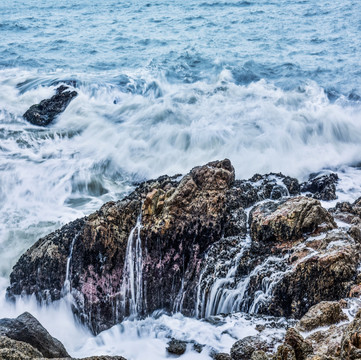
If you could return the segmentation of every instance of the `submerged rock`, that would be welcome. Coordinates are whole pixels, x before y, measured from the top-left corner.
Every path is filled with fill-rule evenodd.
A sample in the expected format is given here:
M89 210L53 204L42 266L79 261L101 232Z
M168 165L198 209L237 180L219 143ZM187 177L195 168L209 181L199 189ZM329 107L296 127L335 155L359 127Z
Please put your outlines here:
M44 327L29 313L26 312L14 319L0 319L0 335L17 341L26 343L30 345L42 354L45 358L56 358L69 357L69 355L60 341L52 337ZM21 344L16 347L16 351L23 352L30 352L31 349L27 346L22 346ZM2 340L5 345L10 342L8 341Z
M39 104L32 105L24 114L23 117L28 121L34 125L42 126L46 126L50 124L54 119L58 115L65 110L71 101L73 99L79 94L75 91L70 91L68 86L60 85L56 90L56 94L49 99L42 100Z
M170 340L168 343L167 351L172 354L179 355L180 355L184 354L187 348L187 342L175 339Z

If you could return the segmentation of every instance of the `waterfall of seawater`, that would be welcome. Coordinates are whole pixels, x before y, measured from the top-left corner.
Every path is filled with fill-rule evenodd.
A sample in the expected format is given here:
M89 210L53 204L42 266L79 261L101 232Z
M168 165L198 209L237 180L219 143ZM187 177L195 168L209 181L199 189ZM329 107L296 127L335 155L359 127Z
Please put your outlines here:
M124 263L123 278L121 293L123 298L122 305L122 311L124 315L128 313L132 316L136 316L144 311L143 292L143 278L142 274L143 270L143 265L142 246L140 234L141 226L141 215L139 215L135 226L130 233L127 246L125 259Z
M248 275L241 277L237 277L237 270L243 257L244 251L249 244L250 239L246 239L242 242L243 246L232 260L225 264L227 270L225 276L221 276L225 269L215 268L213 273L206 276L207 268L204 269L199 280L196 308L196 316L208 318L213 315L222 314L228 314L241 311L249 313L257 313L262 305L266 305L271 298L272 292L275 286L282 278L290 268L283 257L269 257L251 271ZM259 285L254 286L254 282L258 283Z
M217 244L211 248L206 256L204 267L199 278L195 313L197 318L207 318L214 315L221 314L229 314L240 311L248 313L257 313L261 310L263 306L267 306L271 298L273 290L276 285L291 268L287 263L287 255L284 257L271 256L264 259L257 265L246 275L239 275L239 270L242 262L250 249L252 241L248 228L246 238L237 237L228 239L221 240L222 246L226 247L226 252L219 250ZM277 185L281 186L284 191L284 195L289 196L288 191L284 184L274 178ZM252 208L247 209L248 217Z
M73 254L73 251L74 245L76 241L79 236L79 233L77 233L74 237L71 243L69 255L67 259L66 268L66 272L65 279L62 291L62 296L65 297L69 294L71 294L71 290L70 271L70 266Z

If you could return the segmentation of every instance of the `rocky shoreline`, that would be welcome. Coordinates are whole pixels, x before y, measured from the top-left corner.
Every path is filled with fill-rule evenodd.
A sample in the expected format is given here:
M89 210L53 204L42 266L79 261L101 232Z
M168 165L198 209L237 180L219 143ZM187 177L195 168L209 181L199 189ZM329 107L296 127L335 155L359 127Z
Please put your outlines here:
M213 354L214 359L293 360L361 359L361 331L360 312L354 318L344 315L361 291L360 261L361 223L361 199L351 203L338 203L334 208L326 210L319 201L336 199L337 174L311 177L309 181L301 184L295 179L279 174L256 175L248 180L235 180L235 171L229 160L225 159L194 168L182 178L165 176L139 184L133 192L120 201L106 203L95 213L72 222L36 242L19 260L13 269L7 294L8 300L15 300L17 296L35 295L39 302L49 303L71 295L74 313L95 335L130 316L143 317L158 309L201 318L241 311L245 313L281 317L297 320L297 327L288 329L283 344L277 348L261 334L236 341L229 354ZM170 341L168 352L180 355L186 345L176 339ZM0 350L9 347L9 341L29 341L9 336L2 329Z

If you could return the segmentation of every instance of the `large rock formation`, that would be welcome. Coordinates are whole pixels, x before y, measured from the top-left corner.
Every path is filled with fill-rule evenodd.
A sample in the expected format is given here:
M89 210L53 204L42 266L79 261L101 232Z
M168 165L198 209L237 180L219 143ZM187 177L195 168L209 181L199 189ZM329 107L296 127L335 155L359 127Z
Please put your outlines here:
M89 324L95 333L105 329L116 323L126 316L136 313L142 315L159 308L173 311L175 306L189 314L193 314L200 263L209 245L219 240L224 233L238 231L238 219L232 216L235 205L231 204L227 195L234 181L234 170L228 159L195 168L180 181L165 176L142 184L131 194L121 201L107 203L97 212L85 218L77 220L40 240L22 256L11 274L11 285L8 291L9 296L23 293L34 294L41 300L52 301L59 299L69 288L77 302L77 311L83 320ZM69 258L69 267L67 273L67 262Z
M338 229L332 216L316 199L299 196L300 187L297 180L280 174L256 175L248 180L235 180L233 167L228 159L194 168L183 178L165 176L142 183L129 195L120 201L106 203L96 212L84 218L76 220L35 243L19 260L13 270L8 294L10 298L23 294L35 294L40 301L53 301L70 294L75 300L74 312L96 333L106 329L130 315L146 315L159 308L172 312L181 311L187 315L207 316L223 312L244 311L298 318L302 317L310 307L324 300L338 300L357 291L360 237L358 203L336 208L333 215L352 219L354 230ZM285 353L290 353L286 343Z

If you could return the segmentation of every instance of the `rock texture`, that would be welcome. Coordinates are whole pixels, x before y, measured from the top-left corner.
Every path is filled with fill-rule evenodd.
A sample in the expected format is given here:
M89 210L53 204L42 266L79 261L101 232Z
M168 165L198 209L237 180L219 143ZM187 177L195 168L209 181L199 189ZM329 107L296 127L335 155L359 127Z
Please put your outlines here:
M318 176L313 176L311 175L308 181L300 185L300 192L307 192L311 193L312 197L319 200L334 200L337 198L336 193L336 185L339 179L337 174L333 173L328 175Z
M343 335L341 343L341 360L352 360L361 359L361 311L359 311L356 316L354 320L347 326Z
M0 359L7 360L31 359L38 358L42 358L43 354L32 346L26 343L27 342L17 341L9 338L5 336L0 336Z
M341 307L339 303L335 301L331 302L322 301L316 305L312 306L308 311L301 319L297 327L301 331L310 331L319 327L324 326L336 324L342 321L347 321L348 319L347 315L343 312Z
M255 351L267 351L269 346L267 342L262 340L256 336L248 336L238 341L232 346L231 351L231 356L232 360L250 360Z
M274 358L276 360L307 360L309 355L313 354L313 349L310 343L303 338L294 328L290 328L287 332L285 338L284 344L279 347L276 354Z
M23 117L28 121L34 125L41 126L46 126L50 124L54 119L58 115L65 110L71 101L78 95L76 91L70 91L68 86L60 85L56 90L56 94L49 99L42 100L39 104L32 105L24 114Z
M175 339L170 340L168 343L167 351L171 354L180 355L184 354L187 348L187 343L184 341L179 340Z
M0 319L0 335L16 341L24 342L30 345L47 358L54 358L69 357L69 355L60 341L52 337L42 325L29 313L24 313L15 319ZM29 350L29 347L24 347L24 351L19 346L17 351L23 352Z
M283 242L299 240L306 234L333 229L336 225L332 217L320 204L317 200L304 197L296 197L280 203L268 202L257 206L252 210L250 222L251 226L251 236L254 241L263 242Z
M268 310L275 315L290 316L298 318L302 317L308 310L312 306L322 301L329 301L338 300L346 297L349 292L352 285L356 281L357 269L360 260L358 247L350 236L343 232L331 232L321 239L311 240L307 243L308 247L295 252L295 259L291 258L294 262L290 272L286 274L274 288L273 297L273 302Z
M238 219L232 216L233 210L239 210L226 196L234 181L234 170L228 159L195 168L179 182L167 176L141 184L134 192L121 201L107 203L97 212L87 217L73 222L40 240L20 258L11 275L11 285L8 291L9 296L23 293L34 294L41 300L53 301L60 298L64 290L67 259L72 250L69 275L71 291L77 302L77 311L82 320L90 325L95 334L120 321L125 316L130 315L131 305L122 292L123 283L127 276L125 272L125 260L128 243L134 241L128 237L141 214L141 227L139 231L142 250L142 288L139 292L141 306L136 307L140 315L161 308L172 311L176 303L187 314L193 314L200 263L209 245L219 240L226 231L232 232L239 228Z
M256 175L248 180L235 180L234 168L228 159L194 168L182 178L165 176L139 184L133 192L120 201L106 203L95 213L72 222L55 232L39 240L19 259L10 277L11 284L7 292L9 299L24 294L34 294L39 301L51 302L67 295L74 297L74 312L95 334L119 322L126 316L144 316L160 308L170 312L180 311L186 315L204 317L224 312L241 311L300 319L313 306L323 301L337 301L343 298L361 293L361 277L358 273L361 239L361 199L352 204L341 203L329 212L315 198L299 195L300 186L297 180L280 174ZM319 304L301 322L302 329L310 329L321 324L330 325L343 318L338 305ZM330 197L337 179L331 175L312 179L300 187L321 194L319 198ZM277 356L300 359L296 345L288 340ZM335 218L351 225L349 228L337 228ZM328 335L319 336L324 340Z

